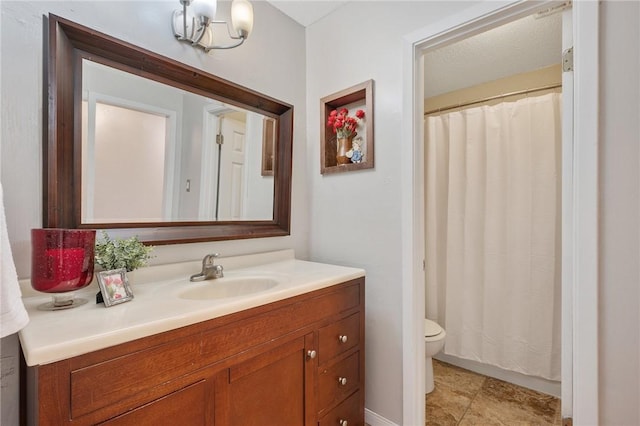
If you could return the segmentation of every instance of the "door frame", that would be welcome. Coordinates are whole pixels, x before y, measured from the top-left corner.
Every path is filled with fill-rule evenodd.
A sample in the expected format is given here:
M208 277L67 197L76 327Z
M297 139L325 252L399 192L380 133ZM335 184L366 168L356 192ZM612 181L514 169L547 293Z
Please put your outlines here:
M221 133L220 116L235 111L231 108L225 105L220 104L209 104L203 107L203 117L201 155L201 169L199 185L200 189L198 212L198 220L214 221L218 219L214 216L217 193L220 188L216 187L216 194L212 193L209 184L213 179L213 174L217 173L218 163L218 152L216 138L219 133Z
M563 224L562 287L563 300L562 327L563 332L562 359L562 395L564 399L562 417L573 417L574 424L597 424L598 420L598 174L598 111L599 7L597 1L574 2L571 13L574 52L573 91L573 138L567 145L572 154L563 160L563 187ZM402 155L402 260L403 312L402 316L403 338L403 424L425 424L424 342L423 321L425 316L424 261L424 150L423 146L424 76L423 52L456 40L462 39L561 3L550 1L521 1L482 2L448 18L406 35L403 41L403 98L402 141L404 150L411 155Z

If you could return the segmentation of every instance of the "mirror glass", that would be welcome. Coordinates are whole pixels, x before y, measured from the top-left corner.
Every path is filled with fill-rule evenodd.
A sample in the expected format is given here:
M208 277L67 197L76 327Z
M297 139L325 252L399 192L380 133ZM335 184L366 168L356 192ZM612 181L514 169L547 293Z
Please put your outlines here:
M266 116L88 60L82 60L82 223L181 222L207 221L272 220L274 191L273 164L274 120Z

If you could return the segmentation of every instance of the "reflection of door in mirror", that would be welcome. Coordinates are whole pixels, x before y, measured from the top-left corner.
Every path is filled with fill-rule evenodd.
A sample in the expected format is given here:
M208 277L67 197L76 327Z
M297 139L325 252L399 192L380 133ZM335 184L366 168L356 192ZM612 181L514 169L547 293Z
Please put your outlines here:
M162 221L171 220L173 207L173 177L175 144L175 112L163 110L153 106L138 104L93 92L87 92L87 99L83 101L83 158L82 179L83 185L94 190L82 192L87 195L82 199L82 218L84 223L116 223Z
M236 110L227 106L214 106L210 105L205 108L200 183L200 205L198 217L201 220L266 220L272 217L273 195L274 186L272 177L265 177L261 175L260 164L262 153L261 141L263 130L263 115Z
M245 172L246 152L245 124L228 116L224 116L221 120L221 135L222 133L220 156L219 162L220 166L218 220L237 220L244 217Z

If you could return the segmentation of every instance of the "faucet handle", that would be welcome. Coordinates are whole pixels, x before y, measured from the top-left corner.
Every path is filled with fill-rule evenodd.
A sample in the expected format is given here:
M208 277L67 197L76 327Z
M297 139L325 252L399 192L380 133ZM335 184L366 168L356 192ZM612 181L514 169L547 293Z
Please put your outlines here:
M211 254L207 254L203 259L203 267L213 267L215 264L215 258L220 257L219 253L213 253Z
M219 253L214 253L210 255L209 254L210 259L210 263L209 263L208 267L211 268L211 273L214 279L215 278L222 278L224 275L223 270L223 266L221 265L216 265L215 262L215 258L219 257Z

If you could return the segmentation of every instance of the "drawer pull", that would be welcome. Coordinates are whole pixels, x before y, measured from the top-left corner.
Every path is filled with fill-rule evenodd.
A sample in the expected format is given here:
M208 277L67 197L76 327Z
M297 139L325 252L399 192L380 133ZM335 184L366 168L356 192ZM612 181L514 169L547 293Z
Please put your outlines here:
M343 377L339 377L338 379L338 383L343 386L345 386L347 383L347 378Z
M338 340L342 343L346 343L348 339L347 335L340 335L338 338Z
M340 419L339 421L339 425L342 426L348 426L348 424L347 420Z
M317 354L318 353L314 350L310 350L307 352L307 356L309 359L313 359L316 358Z

